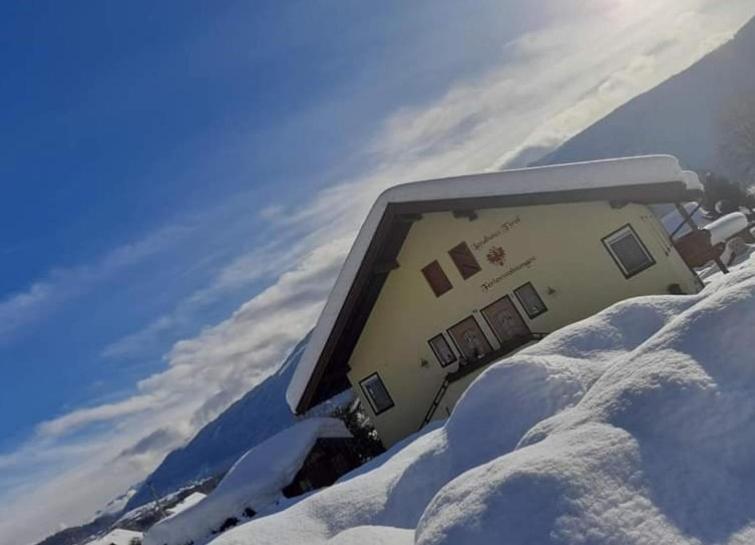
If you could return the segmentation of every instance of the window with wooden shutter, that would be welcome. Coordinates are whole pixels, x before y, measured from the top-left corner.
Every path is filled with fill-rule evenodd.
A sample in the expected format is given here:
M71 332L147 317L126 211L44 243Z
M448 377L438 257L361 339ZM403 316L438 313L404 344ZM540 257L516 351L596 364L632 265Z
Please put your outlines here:
M463 242L448 251L449 255L459 271L463 279L467 279L469 278L481 270L482 269L466 243Z
M452 289L452 285L442 268L437 260L431 263L422 269L422 273L436 296L440 296Z

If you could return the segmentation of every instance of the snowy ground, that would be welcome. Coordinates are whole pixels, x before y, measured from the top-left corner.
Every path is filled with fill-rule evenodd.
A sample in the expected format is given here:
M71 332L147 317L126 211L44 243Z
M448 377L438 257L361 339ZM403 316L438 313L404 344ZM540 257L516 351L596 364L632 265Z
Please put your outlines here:
M293 480L318 438L343 438L352 437L343 422L337 419L320 417L303 420L256 446L241 457L214 490L207 496L201 495L188 505L181 505L168 517L159 522L147 531L144 537L144 545L182 545L205 541L221 528L224 522L231 517L244 521L244 510L251 509L258 513L274 505L277 500L283 500L281 490ZM185 502L197 495L189 496Z
M86 543L86 545L130 545L141 540L142 534L138 532L131 531L120 529L116 529L102 537Z
M419 544L423 545L642 544L755 544L755 286L755 259L749 258L728 276L712 275L704 291L694 296L651 296L624 301L589 319L560 330L533 347L492 366L473 383L445 424L403 443L343 481L276 514L251 521L216 538L211 545L312 545Z

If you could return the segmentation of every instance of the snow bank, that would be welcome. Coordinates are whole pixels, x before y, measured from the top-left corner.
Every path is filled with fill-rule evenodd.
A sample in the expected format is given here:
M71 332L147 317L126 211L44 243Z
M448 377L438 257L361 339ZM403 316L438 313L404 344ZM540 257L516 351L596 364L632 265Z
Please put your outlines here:
M138 532L120 529L116 529L102 537L86 543L85 545L130 545L133 540L141 540L142 534Z
M711 244L715 245L725 241L737 234L747 229L749 223L745 214L741 212L735 212L723 216L703 227L711 233Z
M229 471L211 494L152 527L144 536L144 545L183 545L190 542L199 543L221 527L228 518L235 517L241 520L245 509L250 508L257 512L280 497L282 488L292 481L318 438L342 438L351 436L342 421L332 418L312 418L303 421L281 432L244 454Z
M180 513L192 507L197 504L204 499L206 495L200 492L194 492L173 507L167 510L168 515L165 519L174 517Z
M436 545L519 544L685 544L742 544L755 542L755 356L755 263L751 258L726 276L719 276L698 295L642 297L622 302L589 319L560 330L542 342L492 366L470 386L446 424L405 442L343 481L301 501L286 510L242 525L213 540L212 545L352 544L381 543Z

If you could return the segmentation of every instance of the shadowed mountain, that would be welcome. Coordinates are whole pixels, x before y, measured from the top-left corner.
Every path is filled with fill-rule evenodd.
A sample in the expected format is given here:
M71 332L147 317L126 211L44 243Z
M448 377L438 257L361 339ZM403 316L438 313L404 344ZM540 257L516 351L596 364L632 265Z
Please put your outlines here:
M183 447L172 451L145 481L127 504L125 510L129 511L152 500L152 495L147 483L153 486L158 496L163 496L191 483L224 473L246 451L292 424L294 417L285 401L285 391L306 343L306 337L294 349L278 371L256 386L209 424L202 428L192 440Z
M647 92L633 99L571 139L551 153L533 163L537 165L553 164L613 157L660 153L672 154L678 157L686 168L715 171L731 177L741 176L741 169L724 149L732 130L730 113L737 104L746 101L753 105L751 123L755 125L755 18L744 26L733 39L709 54L689 68Z

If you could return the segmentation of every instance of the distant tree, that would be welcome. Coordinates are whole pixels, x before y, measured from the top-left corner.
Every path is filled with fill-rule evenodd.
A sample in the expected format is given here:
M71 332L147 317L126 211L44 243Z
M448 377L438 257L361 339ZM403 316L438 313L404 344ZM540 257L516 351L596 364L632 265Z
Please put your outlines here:
M705 191L702 204L704 209L713 216L720 216L737 210L742 206L752 209L755 205L755 193L748 189L741 183L733 181L726 177L713 172L700 173L700 178L704 186Z
M364 463L385 451L381 442L375 429L358 400L350 404L336 409L332 414L333 417L341 419L354 438L354 449L361 462Z
M752 92L735 97L722 109L720 116L720 129L719 154L724 163L743 179L746 185L753 185L755 181L755 90Z

